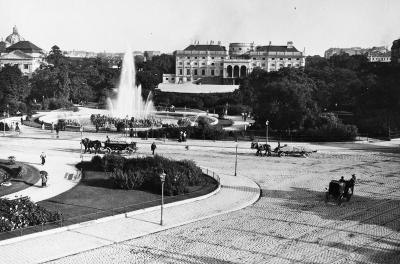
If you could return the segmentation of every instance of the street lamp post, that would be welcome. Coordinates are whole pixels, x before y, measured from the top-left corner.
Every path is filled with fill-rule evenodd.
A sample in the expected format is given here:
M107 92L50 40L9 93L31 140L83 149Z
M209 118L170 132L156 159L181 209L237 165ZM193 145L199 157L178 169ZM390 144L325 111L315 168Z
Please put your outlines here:
M82 162L83 160L82 145L83 135L83 127L81 124L80 129L81 139L80 156Z
M161 186L161 196L162 194L161 201L161 215L160 224L162 227L163 223L163 214L164 198L164 185L166 174L164 171L160 174Z
M236 140L236 149L235 164L235 171L234 176L237 176L237 155L238 143Z
M266 124L266 143L267 145L269 141L268 140L268 134L269 122L267 119Z
M3 115L4 118L2 124L3 122L3 136L5 136L5 125L6 113L4 110Z

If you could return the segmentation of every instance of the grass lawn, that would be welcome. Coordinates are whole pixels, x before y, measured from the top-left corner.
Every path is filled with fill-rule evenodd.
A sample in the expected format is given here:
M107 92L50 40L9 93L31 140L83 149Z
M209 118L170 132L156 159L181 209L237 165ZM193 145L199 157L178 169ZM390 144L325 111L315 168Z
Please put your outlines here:
M59 210L63 215L65 225L91 220L115 214L127 212L158 205L160 204L161 195L147 191L133 190L124 190L115 188L104 172L92 171L86 171L83 179L77 186L70 190L57 196L47 200L39 202L38 204L50 210ZM205 175L207 179L206 184L202 186L191 186L188 194L169 197L165 195L164 199L165 203L173 202L207 194L217 188L217 181Z
M7 170L5 171L10 171L19 167L20 166L23 168L21 177L11 177L10 181L12 185L10 186L6 186L0 185L0 197L6 195L17 192L34 185L35 183L39 181L40 177L39 171L35 167L19 162L14 163L16 164L10 165L8 160L0 160L0 168Z

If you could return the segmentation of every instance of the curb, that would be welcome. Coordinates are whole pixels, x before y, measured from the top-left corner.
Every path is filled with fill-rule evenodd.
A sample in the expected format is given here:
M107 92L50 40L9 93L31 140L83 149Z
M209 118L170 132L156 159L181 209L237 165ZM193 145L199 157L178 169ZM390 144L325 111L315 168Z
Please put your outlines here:
M56 228L49 230L26 235L8 239L0 241L0 246L11 244L25 240L33 238L40 237L48 235L62 232L66 231L70 231L78 228L85 227L95 224L107 222L116 219L125 218L143 213L159 210L161 206L154 206L129 212L97 219L76 224L70 225L63 227ZM221 189L221 184L219 184L217 188L213 191L205 195L192 198L170 203L164 205L164 208L166 208L180 205L195 202L201 200L206 199L218 193Z

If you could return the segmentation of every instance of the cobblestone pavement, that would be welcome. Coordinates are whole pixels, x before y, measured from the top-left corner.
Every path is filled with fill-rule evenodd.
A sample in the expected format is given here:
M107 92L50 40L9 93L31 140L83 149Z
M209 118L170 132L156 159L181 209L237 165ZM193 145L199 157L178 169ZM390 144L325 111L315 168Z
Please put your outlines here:
M238 158L238 174L247 176L256 181L262 188L262 197L253 205L241 210L221 215L139 238L118 243L56 260L50 263L228 263L400 263L400 155L398 146L385 148L368 144L327 144L310 146L320 151L308 158L282 157L254 157L254 151L248 149L249 143L239 143ZM234 142L226 143L198 142L191 142L188 152L180 145L160 145L158 149L159 153L179 159L184 158L193 159L199 164L221 173L233 174L235 157ZM354 172L358 178L355 193L350 202L344 202L340 207L333 201L324 203L325 188L331 179L348 178Z
M279 157L254 157L254 151L249 149L250 142L240 142L238 150L238 174L249 177L257 182L262 188L262 197L254 205L238 211L214 217L139 238L116 243L75 255L56 260L54 263L400 263L400 182L399 178L400 164L399 147L388 143L366 144L330 144L310 145L320 151L309 158ZM188 141L190 148L186 151L182 143L156 141L158 146L157 150L159 154L179 159L188 158L221 174L233 175L235 158L235 142ZM338 179L342 176L349 177L352 173L356 173L358 180L352 200L339 207L333 202L325 204L323 200L325 188L331 179ZM47 139L56 139L47 131L36 131L24 128L19 141L15 138L6 138L12 142L8 151L19 153L25 148L40 148ZM60 139L49 145L60 160L72 153L77 160L79 156L79 134L66 132L60 134ZM149 155L151 140L145 141L139 140L139 155ZM86 137L104 139L104 134L85 134ZM67 248L72 245L60 243L59 248ZM86 154L85 159L91 158Z

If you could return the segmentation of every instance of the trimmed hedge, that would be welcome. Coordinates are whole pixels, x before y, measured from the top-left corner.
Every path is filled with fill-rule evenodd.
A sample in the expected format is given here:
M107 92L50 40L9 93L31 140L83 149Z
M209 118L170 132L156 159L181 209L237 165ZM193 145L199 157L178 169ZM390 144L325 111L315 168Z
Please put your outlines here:
M164 138L164 136L167 138L174 138L178 139L181 131L187 131L187 138L198 139L218 140L226 138L229 134L227 131L223 130L222 126L218 125L214 126L209 126L207 125L203 127L196 126L190 127L181 128L183 127L170 126L164 127L160 129L150 130L148 132L144 131L139 131L138 136L145 139L147 134L149 137L160 138Z
M200 168L196 166L194 162L189 160L185 160L177 161L159 156L127 159L119 155L107 154L102 159L102 167L113 182L116 188L125 189L136 189L147 190L152 192L159 193L161 188L160 174L164 171L166 175L164 186L164 191L166 195L177 195L187 193L189 186L195 186L205 184L206 181ZM93 157L91 163L99 164L99 158Z

